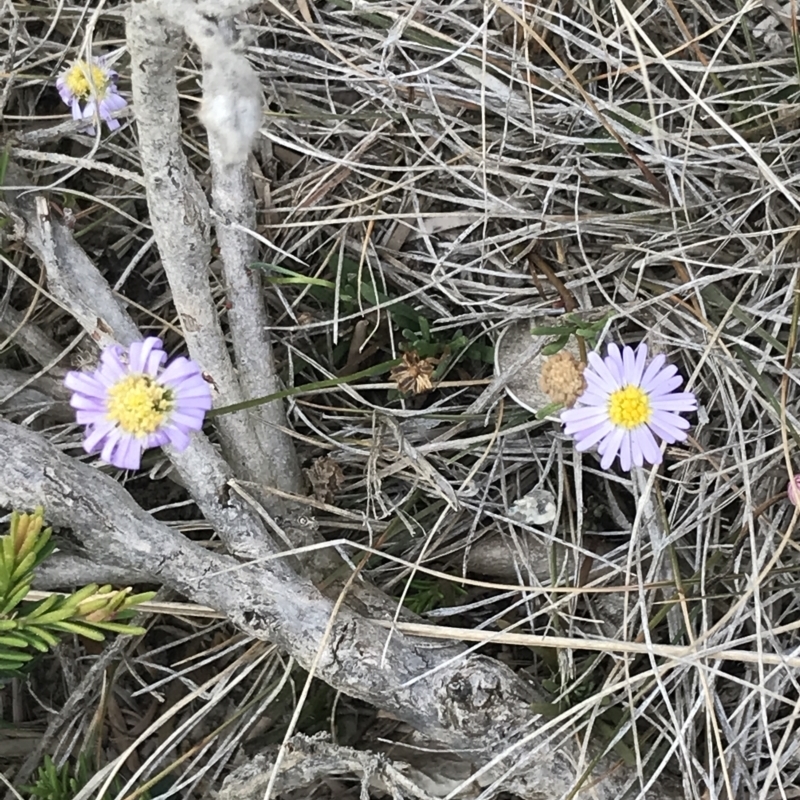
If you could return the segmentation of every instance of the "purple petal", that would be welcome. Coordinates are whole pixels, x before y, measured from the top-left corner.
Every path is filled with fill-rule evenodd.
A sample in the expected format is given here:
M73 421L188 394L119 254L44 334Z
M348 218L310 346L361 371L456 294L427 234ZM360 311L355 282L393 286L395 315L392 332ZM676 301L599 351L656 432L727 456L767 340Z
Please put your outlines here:
M651 398L655 398L672 393L676 389L683 383L683 377L680 375L676 375L663 381L659 381L655 388L651 388L648 392Z
M636 362L633 349L629 346L624 346L622 353L622 361L623 365L622 372L622 381L623 385L637 385L634 379Z
M141 373L156 377L159 367L166 357L166 353L162 351L162 343L160 339L156 337L147 337L143 341L132 343L129 348L129 355L130 371L134 373Z
M648 424L649 428L664 441L670 444L680 441L684 441L687 437L690 424L682 418L675 415L670 415L671 419L667 419L662 415L654 415ZM679 427L678 422L682 424Z
M90 409L83 409L76 411L75 417L78 424L90 426L91 425L99 425L108 420L105 408L96 410Z
M583 374L587 385L587 390L598 396L603 397L605 401L610 393L619 387L611 385L591 369L586 369Z
M610 373L616 380L619 386L624 385L624 369L623 358L618 347L615 343L609 343L607 350L607 355L603 362L608 369Z
M691 427L691 423L680 415L669 411L661 411L655 410L652 416L651 422L655 421L662 425L672 426L682 431L687 430Z
M160 376L160 382L177 388L178 385L184 381L190 380L196 377L202 380L199 367L194 362L187 358L182 356L178 356L172 360L168 366L163 371Z
M631 434L629 430L625 430L619 449L620 465L623 471L628 472L631 470L632 462L632 449Z
M650 402L653 410L661 410L683 412L690 412L696 410L696 399L693 393L673 393L673 394L652 398Z
M190 442L190 435L177 427L170 426L166 430L171 444L178 452L182 452L187 448Z
M648 381L646 385L643 383L642 387L645 392L651 393L659 390L662 386L673 378L678 372L677 367L673 365L667 365Z
M661 371L666 360L665 356L662 354L658 354L652 360L645 370L640 383L641 388L648 392L651 381Z
M608 418L608 413L606 409L602 407L592 406L584 406L571 409L567 409L561 412L561 419L565 424L582 426L581 423L595 424L594 423Z
M149 449L162 446L170 441L170 437L165 427L147 436L144 446L144 449Z
M636 349L634 355L634 363L631 375L631 383L636 386L640 386L646 362L648 351L646 344L642 341Z
M642 452L644 460L648 463L654 465L660 464L662 460L662 453L649 427L645 425L636 429L632 433L632 437L633 441ZM637 464L639 467L643 464Z
M125 359L126 350L119 345L111 345L103 349L101 354L100 361L104 368L115 371L115 381L128 373L128 365L126 357Z
M598 394L593 388L588 388L579 396L579 404L584 407L593 406L606 408L609 400L609 393Z
M183 409L177 409L170 415L170 422L190 430L201 430L205 415L203 411L191 413Z
M64 378L64 383L66 387L75 393L103 400L106 396L106 387L100 381L96 373L92 374L73 371L69 371Z
M576 449L582 452L590 448L612 433L615 429L613 423L606 419L604 422L591 428L582 431L579 437L576 437Z
M87 430L87 434L83 444L84 448L87 453L94 453L100 451L109 437L116 438L116 428L114 423L105 419L104 421L98 421L94 426Z
M612 433L601 442L598 448L598 451L602 457L601 464L601 468L605 470L610 467L620 450L621 445L626 432L624 428L619 427L615 427Z
M62 76L56 82L57 89L62 100L66 105L71 106L74 99L74 95L66 85Z
M101 103L101 114L104 113L109 115L115 111L121 110L127 106L127 101L114 90L108 93ZM107 120L109 116L104 116Z
M635 429L630 429L626 438L630 452L631 463L638 467L642 467L644 463L644 458Z
M142 450L141 445L137 438L125 433L122 433L116 437L108 439L102 451L100 457L103 461L119 468L134 470L140 468Z
M599 378L595 388L610 392L622 387L619 380L611 373L605 361L595 353L588 353L589 364ZM586 370L584 376L590 373L590 370Z

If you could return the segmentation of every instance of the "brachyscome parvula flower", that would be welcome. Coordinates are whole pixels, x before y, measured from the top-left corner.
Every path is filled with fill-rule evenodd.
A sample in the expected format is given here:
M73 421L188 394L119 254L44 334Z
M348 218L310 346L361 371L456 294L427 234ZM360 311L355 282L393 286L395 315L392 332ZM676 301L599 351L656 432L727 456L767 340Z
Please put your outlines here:
M81 119L94 120L96 111L100 118L106 122L110 130L115 130L120 127L119 121L113 118L112 113L125 107L128 103L118 92L116 84L118 73L108 68L103 58L96 58L89 62L79 59L57 77L56 85L63 102L70 106L73 118L77 120ZM94 127L90 125L84 130L94 135Z
M665 357L659 354L647 365L647 346L642 342L636 349L626 346L621 350L614 344L610 344L605 359L594 353L589 354L589 364L583 374L587 387L574 408L562 411L561 419L565 426L565 433L575 439L577 450L584 451L596 445L601 458L601 468L608 469L618 454L622 470L629 471L632 465L641 466L645 463L656 465L661 463L662 455L656 436L668 443L685 440L690 423L679 415L696 410L697 402L694 393L674 391L684 382L674 365L665 365Z
M133 343L127 351L119 345L108 346L102 353L99 366L94 373L68 372L64 383L73 393L69 404L76 409L77 422L86 426L86 435L83 445L87 453L99 453L103 461L123 469L139 469L143 450L170 443L179 452L189 445L191 431L200 430L206 413L212 404L210 388L197 364L184 357L177 357L164 367L167 354L163 351L161 339L149 336L144 341Z

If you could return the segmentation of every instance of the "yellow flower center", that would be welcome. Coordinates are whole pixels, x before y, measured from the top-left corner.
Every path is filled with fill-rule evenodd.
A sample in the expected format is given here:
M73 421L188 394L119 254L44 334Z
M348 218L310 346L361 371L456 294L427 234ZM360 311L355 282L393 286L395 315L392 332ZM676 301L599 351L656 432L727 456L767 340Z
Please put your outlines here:
M608 409L609 417L614 425L628 429L633 429L649 421L652 415L652 409L647 395L640 387L629 385L610 394Z
M81 100L85 100L92 96L100 100L104 98L109 80L105 71L96 64L89 64L85 61L79 60L73 64L64 77L64 83L72 94Z
M126 433L139 437L143 437L153 433L161 426L174 406L174 397L172 391L158 384L149 376L141 374L133 374L119 381L108 390L107 409L107 417L118 424Z

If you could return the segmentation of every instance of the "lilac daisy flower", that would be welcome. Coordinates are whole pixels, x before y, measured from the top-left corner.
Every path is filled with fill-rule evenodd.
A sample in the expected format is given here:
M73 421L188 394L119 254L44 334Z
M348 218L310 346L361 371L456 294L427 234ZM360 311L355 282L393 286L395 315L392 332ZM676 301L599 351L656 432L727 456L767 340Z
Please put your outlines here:
M566 434L574 437L577 451L584 451L596 445L601 458L601 468L608 469L618 454L623 471L630 471L632 463L640 467L645 463L656 465L662 463L662 454L656 436L668 443L685 440L690 423L678 415L696 410L697 402L694 393L674 391L684 382L674 365L665 366L665 356L657 355L646 367L647 347L643 342L636 349L626 346L620 351L616 344L610 344L605 359L594 353L588 355L589 364L583 373L587 386L574 407L561 412Z
M103 58L96 58L89 62L79 59L57 77L56 85L63 102L71 107L73 118L94 120L96 114L107 123L109 130L117 130L120 126L119 121L113 118L112 113L125 107L128 103L118 92L116 84L118 73L108 68ZM94 126L88 126L83 130L94 135Z
M190 432L201 429L205 414L212 406L211 391L197 364L184 357L175 358L165 367L166 354L162 349L162 340L150 336L142 342L133 343L127 352L119 345L108 346L102 353L99 366L94 373L70 372L65 376L65 384L73 393L69 404L77 410L76 421L86 426L86 435L83 445L87 453L99 453L103 461L123 469L139 469L143 450L170 443L179 452L189 445Z

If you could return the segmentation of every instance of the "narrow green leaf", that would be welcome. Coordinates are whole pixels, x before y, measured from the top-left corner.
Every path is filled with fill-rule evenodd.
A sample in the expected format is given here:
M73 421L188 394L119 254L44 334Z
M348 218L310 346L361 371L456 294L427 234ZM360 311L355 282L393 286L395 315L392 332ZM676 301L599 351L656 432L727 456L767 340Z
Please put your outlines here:
M104 641L105 638L103 634L95 629L91 628L84 624L68 621L60 621L49 624L49 628L76 634L95 641Z
M419 316L418 319L419 329L423 337L427 341L431 341L431 335L430 326L427 319L423 316Z
M29 642L24 638L17 635L7 633L7 634L0 635L0 645L4 645L8 647L17 648L28 648Z
M52 625L56 623L70 618L74 614L75 609L64 606L62 606L47 613L41 614L31 614L26 617L26 622L30 620L30 624L43 625Z
M32 660L33 654L26 652L0 651L0 671L9 670L16 670L22 665Z
M132 636L144 635L147 629L136 626L107 621L103 622L96 622L86 623L93 627L103 631Z
M10 534L2 537L2 552L3 562L10 575L13 570L16 563L13 538Z
M562 404L553 402L545 406L537 412L535 416L538 421L545 418L556 412L562 408Z
M82 602L87 598L96 593L99 588L98 584L90 584L78 590L64 599L64 606L71 609L75 609Z
M60 602L63 598L61 595L53 594L36 603L30 610L26 610L25 614L28 619L33 619L43 614L48 611Z
M27 595L30 590L30 582L28 581L14 587L14 588L11 594L6 596L5 601L0 608L0 615L6 615L12 611Z
M16 631L16 635L25 640L28 646L33 648L41 652L47 652L53 645L36 635L36 629L25 629L23 628ZM56 639L56 644L58 643Z
M127 596L123 608L128 609L135 605L152 600L156 595L156 591L148 591L150 592L145 592Z
M11 574L10 579L12 583L16 583L28 573L31 573L36 562L36 553L28 553L16 564L15 568Z
M570 334L565 334L560 336L552 343L542 348L542 354L547 356L554 355L564 348L569 341L570 337Z

